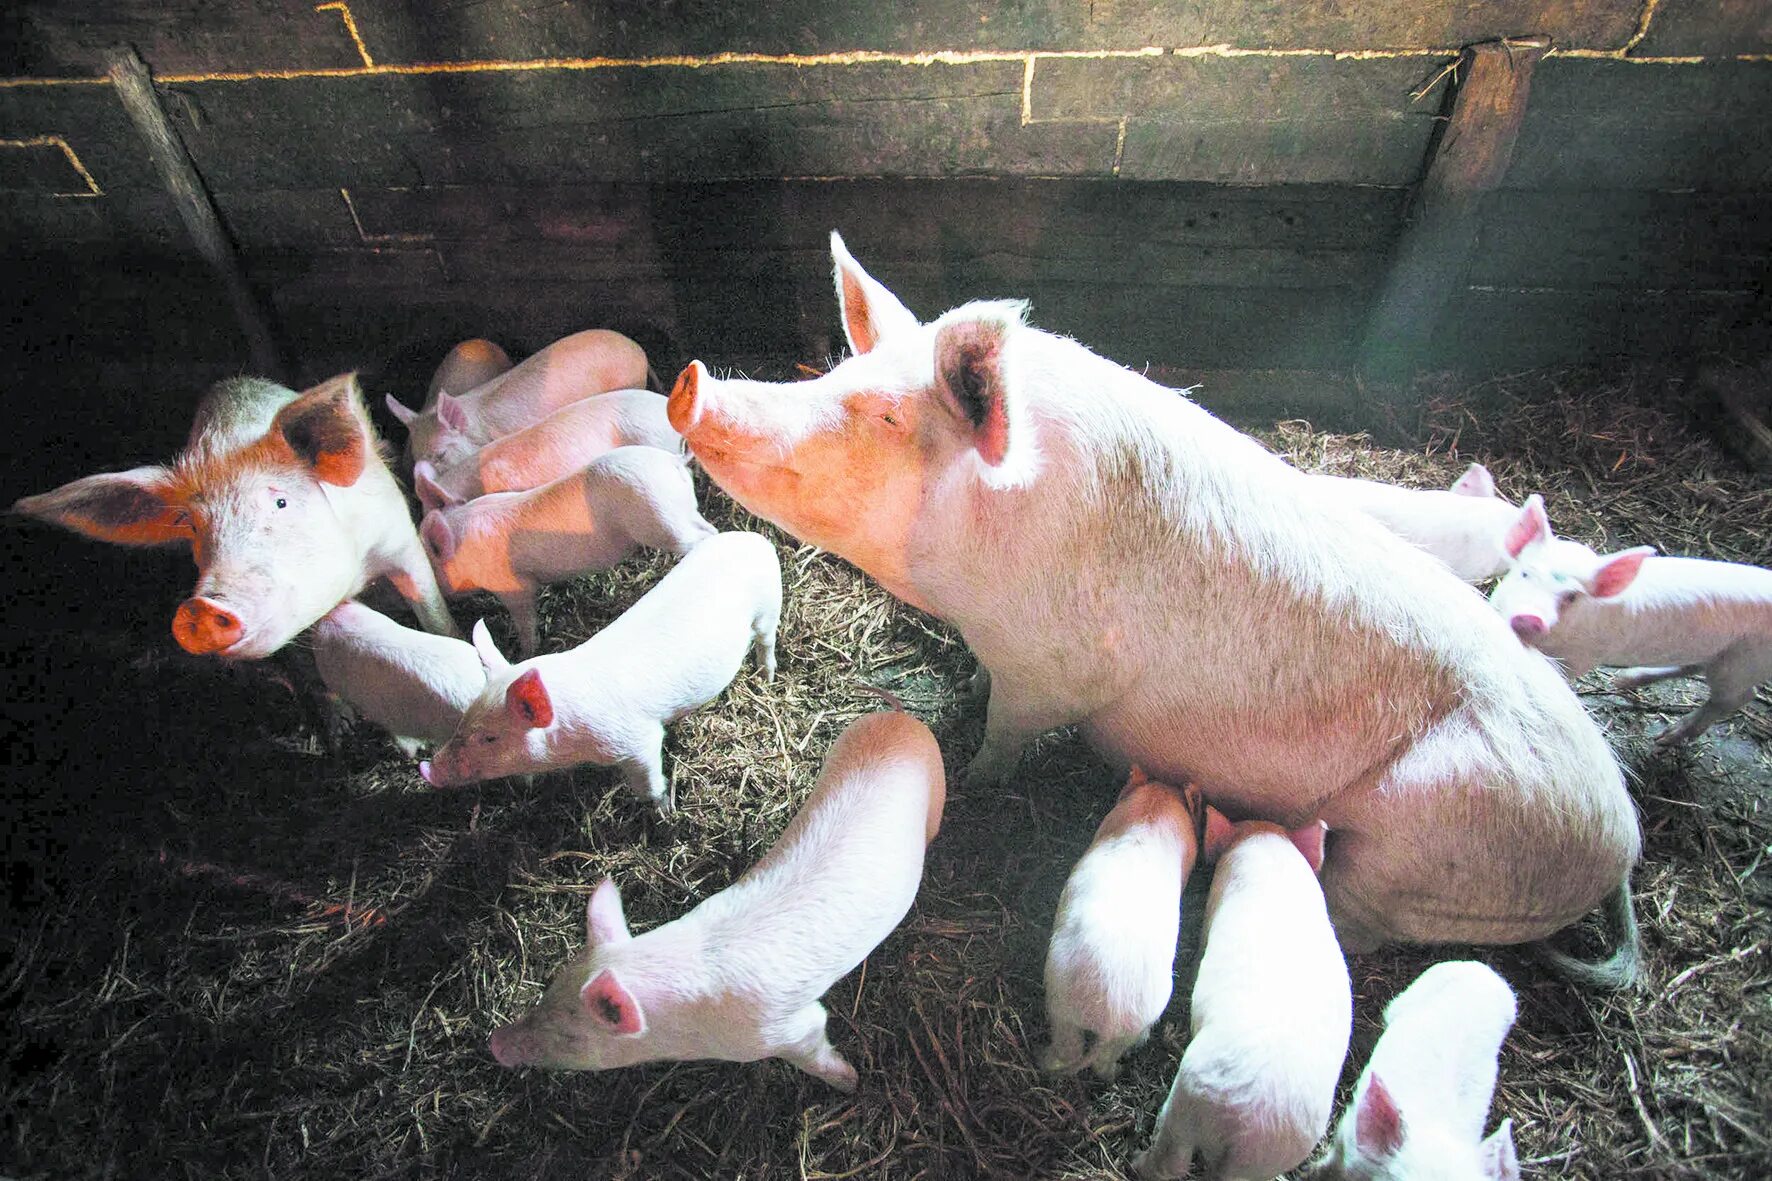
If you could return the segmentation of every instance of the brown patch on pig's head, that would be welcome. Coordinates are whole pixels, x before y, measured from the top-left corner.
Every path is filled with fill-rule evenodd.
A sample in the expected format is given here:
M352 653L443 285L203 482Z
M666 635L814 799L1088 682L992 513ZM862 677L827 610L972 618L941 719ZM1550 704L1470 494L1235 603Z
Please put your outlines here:
M840 235L833 230L831 237L835 285L840 315L852 353L858 356L872 351L882 338L915 330L919 322L895 295L866 272L848 252Z
M292 453L322 482L338 486L351 486L362 475L375 445L355 374L348 372L306 391L279 411L273 422L273 433L280 436Z

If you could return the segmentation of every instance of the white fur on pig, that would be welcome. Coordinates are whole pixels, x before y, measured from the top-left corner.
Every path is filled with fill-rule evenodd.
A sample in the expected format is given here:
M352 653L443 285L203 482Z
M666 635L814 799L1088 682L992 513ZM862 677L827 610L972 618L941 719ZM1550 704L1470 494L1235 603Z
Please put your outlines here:
M387 576L432 632L456 634L409 515L404 495L388 468L364 407L354 374L346 374L299 394L262 378L236 378L214 385L196 411L190 442L173 463L88 476L48 493L18 501L16 509L96 538L126 544L189 544L200 573L194 592L174 615L174 637L191 652L246 660L269 655L378 576Z
M407 452L413 461L429 461L439 469L449 466L490 441L533 424L571 402L607 391L645 386L648 368L643 349L621 333L600 329L575 333L545 347L514 367L459 395L440 389L435 407L415 412L389 394L387 407L408 430Z
M414 466L415 487L422 504L429 509L468 500L485 494L534 488L580 469L601 455L619 446L642 445L682 454L682 441L668 422L665 398L651 391L635 389L593 395L555 411L540 422L488 443L440 472L426 461Z
M677 379L670 416L712 478L749 510L859 565L896 595L955 625L991 676L985 742L970 771L981 781L1001 779L1033 736L1075 722L1101 751L1160 780L1197 782L1207 800L1293 824L1321 816L1336 830L1322 880L1344 940L1359 948L1391 940L1510 943L1537 939L1574 922L1610 893L1624 898L1640 841L1634 809L1611 749L1554 667L1519 646L1479 596L1442 565L1336 498L1313 494L1306 476L1188 400L1066 339L1026 326L1021 303L971 303L923 326L833 240L842 315L855 354L815 380L781 384L715 379L696 361ZM1597 980L1619 982L1634 974L1635 946L1624 946Z
M768 853L738 881L674 921L634 937L629 933L614 882L605 878L587 906L587 946L557 972L538 1008L492 1034L491 1051L502 1065L598 1070L662 1060L714 1059L743 1062L778 1056L844 1092L855 1089L856 1071L828 1041L822 995L867 956L901 921L918 891L926 846L938 830L946 791L940 749L927 727L902 712L867 714L849 725L828 752L815 787Z
M1483 1130L1496 1081L1498 1050L1515 1020L1514 992L1490 967L1472 961L1450 961L1431 966L1385 1008L1385 1028L1355 1088L1354 1097L1325 1153L1308 1175L1318 1181L1519 1181L1520 1172L1508 1120L1486 1139Z
M1449 489L1414 489L1376 481L1314 473L1308 476L1314 488L1330 492L1377 520L1406 541L1441 560L1466 582L1482 582L1506 571L1508 560L1501 541L1518 513L1517 507L1499 497L1487 468L1474 463Z
M1088 1067L1105 1080L1117 1076L1120 1056L1144 1039L1171 999L1183 887L1196 858L1200 804L1197 790L1150 782L1137 768L1068 878L1060 898L1044 971L1045 999L1052 1040L1039 1059L1044 1070L1072 1072Z
M1648 546L1601 556L1583 544L1553 536L1540 496L1533 495L1517 515L1518 527L1508 538L1514 565L1489 599L1524 643L1561 661L1569 677L1579 676L1599 666L1630 666L1613 678L1617 688L1632 688L1674 677L1699 676L1708 684L1707 700L1656 737L1664 745L1690 740L1751 701L1756 687L1772 678L1772 570L1736 563L1654 555Z
M1320 857L1321 828L1294 836L1267 822L1249 821L1233 827L1217 860L1208 900L1202 950L1189 1010L1192 1035L1160 1114L1151 1144L1133 1162L1144 1179L1187 1177L1195 1153L1201 1157L1203 1181L1270 1181L1306 1160L1327 1129L1351 1031L1351 982L1311 863L1301 847Z
M308 635L318 671L327 688L363 717L388 731L407 757L416 757L419 747L443 744L455 731L467 706L478 698L486 679L474 647L463 640L413 630L352 599L340 604L315 624Z
M608 451L577 471L528 491L489 494L462 504L430 511L421 524L420 535L444 591L451 596L482 589L497 596L513 617L523 654L533 654L539 641L535 598L541 585L590 571L611 568L643 546L680 554L717 531L700 515L686 458L656 448L634 445Z
M451 739L419 771L433 786L450 786L589 763L619 767L633 793L667 811L674 805L662 766L663 727L714 699L732 682L749 650L770 679L775 671L774 641L781 607L780 563L770 541L754 533L720 533L698 544L646 594L611 624L576 648L509 665L494 645L482 621L472 634L485 671L485 684Z

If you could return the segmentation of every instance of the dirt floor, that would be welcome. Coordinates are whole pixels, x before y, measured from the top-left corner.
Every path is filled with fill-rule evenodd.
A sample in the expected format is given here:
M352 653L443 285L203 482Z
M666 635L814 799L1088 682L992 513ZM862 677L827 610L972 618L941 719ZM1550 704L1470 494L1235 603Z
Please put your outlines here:
M1005 791L953 790L917 903L898 931L827 995L834 1044L860 1069L860 1092L842 1096L780 1062L656 1065L596 1076L502 1071L486 1051L489 1031L525 1010L581 936L584 899L602 875L616 876L636 931L667 921L732 881L768 847L810 787L825 749L847 720L879 707L861 683L890 686L935 730L955 771L979 743L983 713L959 699L971 662L952 631L886 596L845 564L774 533L789 581L775 684L747 668L725 697L671 729L666 752L681 810L652 818L601 769L435 792L367 725L327 755L274 664L227 670L178 654L165 627L190 578L185 558L117 551L21 526L0 532L11 587L4 648L8 918L1 975L0 1172L9 1177L1089 1178L1118 1176L1148 1135L1186 1037L1186 988L1116 1083L1041 1075L1032 1061L1045 1036L1040 973L1058 890L1119 786L1075 735L1049 735ZM1526 1176L1591 1179L1772 1177L1772 701L1767 696L1686 749L1658 750L1648 740L1700 692L1693 681L1619 694L1598 674L1579 685L1632 775L1647 847L1636 885L1649 973L1640 990L1610 997L1574 992L1520 951L1455 947L1396 950L1353 960L1357 1027L1343 1087L1365 1061L1383 1004L1435 960L1473 956L1494 965L1518 991L1520 1019L1503 1050L1493 1120L1511 1116ZM1558 531L1605 546L1652 542L1671 552L1772 564L1772 486L1710 440L1664 376L1633 370L1557 370L1465 386L1426 383L1421 411L1375 419L1372 437L1322 433L1296 422L1257 432L1304 466L1441 487L1479 458L1511 499L1544 490ZM667 568L658 558L552 590L543 601L549 645L572 645L612 619ZM723 528L758 526L717 493L705 495L708 515ZM457 617L498 614L488 601L466 600ZM1197 917L1201 874L1186 904Z

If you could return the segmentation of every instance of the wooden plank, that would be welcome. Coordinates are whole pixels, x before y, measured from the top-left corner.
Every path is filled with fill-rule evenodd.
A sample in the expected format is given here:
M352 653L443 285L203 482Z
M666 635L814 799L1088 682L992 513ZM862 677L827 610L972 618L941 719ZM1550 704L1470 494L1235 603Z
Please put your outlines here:
M1763 114L1772 108L1772 62L1719 62L1696 65L1642 65L1552 57L1535 73L1533 103L1522 125L1512 173L1504 183L1521 188L1612 189L1702 189L1744 191L1772 189L1772 121Z
M1385 380L1403 378L1421 364L1449 297L1464 280L1476 242L1481 195L1495 188L1508 171L1521 122L1525 116L1535 67L1550 43L1545 37L1518 42L1487 42L1468 49L1461 63L1462 78L1453 97L1451 114L1412 206L1384 287L1373 310L1363 349L1366 371Z
M117 45L132 45L158 74L281 68L335 68L361 65L361 58L336 10L317 11L313 0L159 0L152 4L122 4L109 0L11 0L0 43L0 76L103 76L108 53Z
M1679 56L1692 55L1717 56L1772 53L1772 7L1763 0L1660 0L1646 35L1634 50L1637 54Z
M1747 289L1763 284L1772 266L1772 193L1661 193L1637 191L1503 190L1490 194L1481 205L1481 227L1469 277L1471 284L1501 287L1615 288L1620 290L1705 289Z
M1477 371L1501 371L1615 356L1667 357L1683 355L1705 325L1720 316L1733 316L1754 305L1752 293L1683 291L1667 292L1630 292L1598 290L1490 288L1465 290L1456 298L1440 328L1431 357L1433 364Z

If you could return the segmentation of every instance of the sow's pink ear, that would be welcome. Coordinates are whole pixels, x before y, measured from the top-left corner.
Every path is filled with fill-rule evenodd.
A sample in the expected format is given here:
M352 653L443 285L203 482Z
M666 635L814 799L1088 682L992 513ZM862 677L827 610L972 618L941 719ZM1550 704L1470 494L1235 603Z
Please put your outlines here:
M962 310L962 314L942 323L936 334L935 357L936 386L951 406L972 428L974 445L983 461L994 467L1003 464L1011 442L1007 393L1003 367L1003 350L1011 328L1021 322L1026 304L1003 303Z
M620 982L611 969L604 969L585 984L581 990L581 1000L587 1013L593 1021L610 1032L622 1036L635 1037L644 1033L646 1028L645 1018L636 1000Z
M591 947L603 947L628 941L631 937L618 888L612 878L606 877L596 887L587 903L586 911L587 945Z
M1590 594L1597 598L1609 598L1622 593L1635 581L1646 558L1657 553L1653 547L1644 546L1632 548L1607 557L1587 580L1587 586Z
M306 464L320 481L337 486L353 486L366 467L372 446L355 373L343 374L304 392L277 413L272 430L280 433L300 461Z
M1372 1074L1356 1100L1355 1129L1355 1143L1362 1155L1379 1160L1390 1158L1401 1148L1403 1141L1402 1117L1391 1094L1380 1076Z
M155 465L114 473L102 473L83 477L44 494L23 498L14 503L13 510L103 541L120 544L150 546L189 543L194 535L186 522L181 499L174 490L170 469Z
M1534 493L1528 497L1523 505L1519 516L1509 528L1503 538L1503 548L1510 558L1517 559L1525 547L1536 542L1549 541L1552 535L1541 495Z
M554 712L548 692L537 669L531 668L522 673L507 689L506 700L507 710L531 728L544 728L550 725L554 719Z
M861 268L847 250L840 235L833 230L831 237L835 284L840 314L852 353L861 355L871 351L884 336L917 328L919 322L891 292Z

